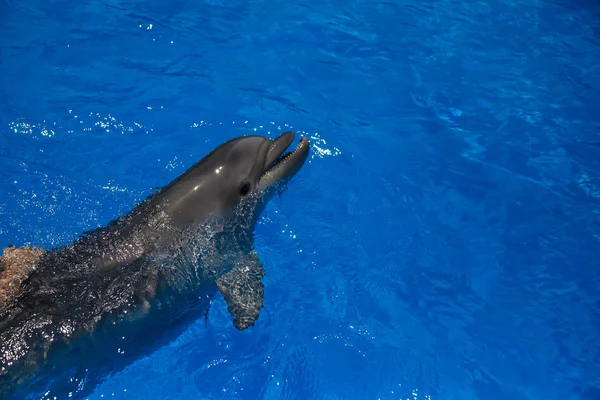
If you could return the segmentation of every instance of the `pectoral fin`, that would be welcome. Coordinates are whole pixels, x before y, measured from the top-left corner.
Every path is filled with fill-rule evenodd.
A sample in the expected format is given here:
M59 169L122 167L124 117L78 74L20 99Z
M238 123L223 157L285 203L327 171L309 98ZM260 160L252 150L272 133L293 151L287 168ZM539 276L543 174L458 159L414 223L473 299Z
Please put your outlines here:
M223 296L228 306L228 310L233 317L233 323L236 328L240 330L244 330L249 326L254 324L258 317L263 304L264 284L260 281L264 275L263 268L256 253L252 253L242 260L231 270L217 280L217 288Z

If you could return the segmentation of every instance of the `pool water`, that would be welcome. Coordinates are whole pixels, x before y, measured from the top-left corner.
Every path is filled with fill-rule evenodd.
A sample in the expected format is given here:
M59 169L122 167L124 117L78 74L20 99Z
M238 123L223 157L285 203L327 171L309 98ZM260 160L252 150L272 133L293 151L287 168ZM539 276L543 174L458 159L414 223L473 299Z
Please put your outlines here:
M97 383L64 370L60 384L73 388L66 392L32 392L31 398L77 398L102 399L513 399L600 399L600 113L600 3L589 1L421 1L210 0L200 1L1 1L0 8L0 246L30 244L49 248L69 243L84 231L102 226L173 179L223 141L245 133L275 136L288 128L312 139L309 160L283 193L271 201L256 230L256 248L265 267L265 306L256 325L241 333L234 328L222 297L213 302L208 320L200 319L173 341ZM128 351L117 344L106 352Z

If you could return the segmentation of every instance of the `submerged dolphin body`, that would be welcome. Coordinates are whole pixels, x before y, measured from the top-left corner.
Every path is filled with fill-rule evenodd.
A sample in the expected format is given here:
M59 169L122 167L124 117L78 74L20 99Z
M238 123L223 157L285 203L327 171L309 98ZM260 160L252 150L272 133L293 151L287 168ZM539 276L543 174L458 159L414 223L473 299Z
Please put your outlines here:
M243 136L224 143L168 185L137 206L128 214L93 232L89 232L70 245L42 253L26 278L22 281L18 294L0 306L0 399L9 398L25 382L37 384L39 389L46 390L54 366L68 365L91 379L93 374L110 373L118 363L126 365L123 355L106 351L119 340L128 340L121 345L131 358L143 353L143 344L159 344L165 332L182 326L206 312L211 297L218 291L223 295L236 328L243 330L256 322L263 302L263 268L253 245L253 229L264 205L277 186L294 175L304 163L309 151L309 141L303 137L295 150L282 156L293 140L294 133L286 132L274 140L258 136ZM110 367L90 367L91 360L108 362Z

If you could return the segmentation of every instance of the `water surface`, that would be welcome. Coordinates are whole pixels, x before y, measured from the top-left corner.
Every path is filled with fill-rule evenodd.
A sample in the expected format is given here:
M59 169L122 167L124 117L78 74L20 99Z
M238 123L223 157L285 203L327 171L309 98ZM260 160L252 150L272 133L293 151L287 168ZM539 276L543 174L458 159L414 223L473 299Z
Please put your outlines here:
M275 135L290 128L312 139L313 147L309 160L284 193L270 204L257 229L257 250L266 268L265 308L255 328L242 332L235 331L221 297L212 304L208 326L201 319L177 339L103 382L87 381L64 370L64 381L72 384L74 399L81 384L96 387L90 399L230 398L234 399L600 399L600 276L597 259L600 237L600 5L591 1L320 1L78 1L3 1L0 7L0 246L31 244L49 248L71 242L79 233L105 224L172 179L225 140L243 134ZM51 391L31 398L67 397Z

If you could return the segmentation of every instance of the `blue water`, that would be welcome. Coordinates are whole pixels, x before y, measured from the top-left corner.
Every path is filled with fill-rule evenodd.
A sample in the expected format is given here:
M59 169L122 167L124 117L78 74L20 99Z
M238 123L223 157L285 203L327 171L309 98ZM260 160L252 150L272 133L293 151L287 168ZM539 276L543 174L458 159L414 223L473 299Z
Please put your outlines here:
M486 399L600 399L600 28L600 4L594 1L502 0L475 1L423 0L372 1L259 0L151 1L34 1L0 0L0 246L30 244L49 248L69 243L83 231L102 226L175 177L226 139L245 134L275 135L288 128L309 137L313 145L308 163L266 210L256 231L256 247L265 267L265 307L255 327L242 332L235 330L221 296L213 303L207 325L202 318L168 344L98 383L64 371L63 382L94 389L89 399ZM66 398L69 393L33 393L31 398ZM128 351L116 345L106 351Z

